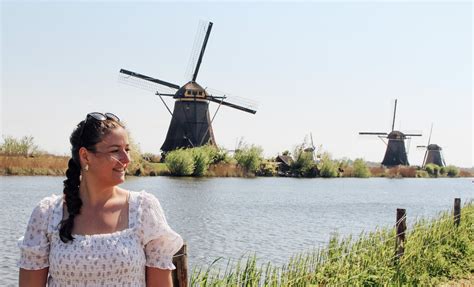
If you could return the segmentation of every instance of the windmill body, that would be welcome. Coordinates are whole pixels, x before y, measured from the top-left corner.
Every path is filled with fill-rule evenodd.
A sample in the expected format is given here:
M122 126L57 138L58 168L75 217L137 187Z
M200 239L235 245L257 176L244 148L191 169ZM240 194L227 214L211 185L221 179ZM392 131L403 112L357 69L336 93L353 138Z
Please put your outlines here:
M215 96L209 93L200 85L196 81L213 23L209 22L198 60L197 60L191 81L182 86L127 70L121 68L120 73L123 81L134 85L151 85L164 86L177 91L174 93L164 93L156 92L172 116L166 138L161 148L164 153L180 148L197 147L207 144L216 145L212 125L215 115L211 118L209 111L209 103L212 102L219 104L216 113L222 105L250 113L255 114L256 112L251 102L247 100L245 104L237 104L228 101L226 96ZM163 99L164 96L173 97L175 101L173 112L168 108L166 103Z
M425 166L430 163L435 164L441 167L447 166L446 165L442 152L442 148L439 145L435 144L430 144L427 147L425 163L422 165Z
M207 93L200 85L194 82L189 82L178 90L174 97L176 98L172 119L164 142L161 148L162 151L166 152L180 148L184 148L200 146L206 144L216 145L216 143L212 129L211 121L209 111L209 103L206 99Z
M391 166L403 165L408 166L409 164L405 147L405 142L406 136L402 132L398 131L392 131L387 135L388 141L387 146L384 158L383 157L382 165L390 167Z
M381 164L387 167L390 167L400 165L408 166L409 164L407 153L405 146L405 139L415 136L421 136L421 134L410 134L404 133L400 131L394 130L395 119L396 117L397 100L395 100L395 105L394 112L393 116L392 129L389 133L383 132L359 132L360 135L375 135L384 140L385 138L389 141L385 142L387 146L385 154Z
M447 166L446 165L442 152L442 149L440 145L430 143L433 129L433 125L432 123L431 127L427 145L416 146L418 147L427 149L425 151L425 153L422 167L426 167L427 164L435 164L441 167Z

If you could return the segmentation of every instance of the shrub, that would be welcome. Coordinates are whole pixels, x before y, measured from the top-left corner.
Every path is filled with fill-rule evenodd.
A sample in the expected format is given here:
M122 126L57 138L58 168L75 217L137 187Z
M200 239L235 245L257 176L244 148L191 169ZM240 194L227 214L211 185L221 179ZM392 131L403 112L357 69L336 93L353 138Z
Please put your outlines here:
M456 167L452 165L448 165L450 166L445 167L446 175L450 177L455 177L459 176L460 172L460 170Z
M261 147L256 146L252 145L251 146L243 145L235 152L234 157L238 164L244 168L248 172L255 173L259 167L262 160L262 155L263 151Z
M429 176L429 174L424 170L417 170L416 173L416 177L419 178L428 178Z
M209 168L211 161L210 157L211 153L216 149L210 149L209 146L204 146L202 147L193 148L190 150L192 156L194 168L192 175L197 176L201 176L205 175Z
M425 169L431 177L438 177L439 175L440 167L438 165L431 163L430 163L425 166Z
M331 154L325 153L321 156L321 160L318 165L319 174L321 177L328 178L337 177L339 173L338 170L338 164L337 162L332 160L330 155Z
M210 145L207 145L200 147L202 149L207 153L211 164L226 163L230 163L232 160L227 151L223 148L218 147Z
M369 169L363 159L356 159L353 163L353 176L356 177L362 178L366 178L370 177L371 174Z
M258 170L256 175L261 176L275 176L277 173L277 165L275 162L267 161L263 161L261 164L259 169Z
M318 171L317 166L313 159L313 154L309 151L305 151L302 145L295 147L293 161L290 167L292 174L296 176L307 177L315 177L318 175Z
M11 136L3 136L3 142L0 146L0 152L6 155L21 155L25 156L34 155L39 152L38 146L34 144L34 138L31 136L25 136L21 139L17 139Z
M171 175L178 176L189 176L193 174L194 168L194 162L193 157L189 149L178 149L167 153L165 159L165 163L169 170Z

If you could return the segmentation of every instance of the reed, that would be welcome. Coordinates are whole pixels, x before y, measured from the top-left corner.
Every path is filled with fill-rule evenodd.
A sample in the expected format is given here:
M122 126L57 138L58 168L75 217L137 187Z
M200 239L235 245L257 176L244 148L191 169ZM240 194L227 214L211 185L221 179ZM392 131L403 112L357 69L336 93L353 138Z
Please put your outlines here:
M42 155L34 157L30 157L9 155L0 155L0 174L3 175L64 175L67 168L67 164L69 159L68 157L48 155Z
M474 206L471 202L463 207L461 213L461 224L455 227L451 213L443 212L435 219L430 220L422 219L416 222L406 235L405 254L398 260L395 256L395 228L380 229L373 232L360 234L358 238L333 236L327 246L293 256L285 265L277 267L270 263L258 264L255 255L244 257L233 264L229 261L224 271L214 266L217 260L208 268L196 267L191 274L191 286L302 286L394 286L431 286L454 280L473 277L474 264Z

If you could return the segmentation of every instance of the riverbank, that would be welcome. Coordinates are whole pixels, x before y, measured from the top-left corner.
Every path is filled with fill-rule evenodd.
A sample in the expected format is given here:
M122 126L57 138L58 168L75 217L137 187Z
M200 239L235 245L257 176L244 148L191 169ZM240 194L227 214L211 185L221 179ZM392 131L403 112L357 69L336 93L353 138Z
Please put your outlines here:
M455 224L452 212L444 212L433 220L419 220L410 229L403 233L404 244L397 246L403 246L403 253L395 252L396 241L401 240L394 228L387 228L368 233L355 240L350 237L344 238L333 237L328 246L306 253L299 254L291 258L288 263L278 268L269 263L257 264L256 256L250 256L233 263L229 262L225 270L208 267L193 270L190 282L191 286L315 286L389 286L393 285L402 286L449 286L473 283L474 267L474 206L472 202L462 207L459 225Z
M31 156L27 157L19 155L0 155L0 175L33 176L37 175L58 176L64 176L67 168L69 157L52 155L47 154L45 155ZM269 173L264 171L270 166L275 167L274 163L266 161L261 167L262 172L252 173L248 172L236 163L228 163L222 162L215 164L210 164L205 176L208 177L242 177L265 176L292 176L287 174L279 174L276 172ZM386 168L378 166L368 166L371 177L404 178L430 177L418 168L411 166L407 167L401 166L390 168ZM165 163L142 160L127 171L127 175L134 176L171 176L170 171ZM353 168L348 166L338 172L337 177L355 177ZM459 168L459 177L474 177L474 168ZM439 177L447 176L440 174Z

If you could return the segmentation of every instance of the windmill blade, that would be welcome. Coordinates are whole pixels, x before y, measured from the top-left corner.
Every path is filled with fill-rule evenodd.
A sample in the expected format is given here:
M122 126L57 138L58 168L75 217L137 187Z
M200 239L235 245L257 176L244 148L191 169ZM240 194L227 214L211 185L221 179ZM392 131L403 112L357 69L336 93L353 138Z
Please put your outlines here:
M119 73L123 75L123 80L127 80L131 78L132 76L132 78L141 79L139 80L150 82L168 87L169 88L175 89L179 89L180 87L181 86L171 83L161 80L144 75L130 71L123 69L121 69Z
M388 133L384 132L359 132L359 135L388 135Z
M200 20L198 25L193 44L191 52L186 68L185 74L184 74L186 81L191 81L199 55L209 22L207 21Z
M431 138L433 127L433 122L431 125L430 133L428 141L428 147L430 144Z
M395 99L394 113L393 114L392 129L390 130L394 131L394 127L396 115L397 103L397 99Z
M405 135L407 137L422 136L422 134L407 134L409 133L403 135Z
M192 81L195 82L198 74L199 70L203 57L207 44L211 30L212 30L213 23L211 22L209 22L204 40L199 57L193 74Z
M256 111L253 107L253 106L246 104L241 105L232 103L224 100L228 97L222 96L224 97L217 97L210 95L208 95L207 98L208 100L213 102L240 110L246 112L253 114L257 113L256 112Z
M314 151L315 148L313 140L312 134L310 131L311 146L312 145Z
M428 152L428 150L427 148L424 155L423 164L422 162L422 167L425 167L426 163L427 156Z

